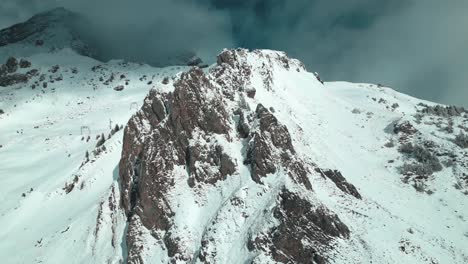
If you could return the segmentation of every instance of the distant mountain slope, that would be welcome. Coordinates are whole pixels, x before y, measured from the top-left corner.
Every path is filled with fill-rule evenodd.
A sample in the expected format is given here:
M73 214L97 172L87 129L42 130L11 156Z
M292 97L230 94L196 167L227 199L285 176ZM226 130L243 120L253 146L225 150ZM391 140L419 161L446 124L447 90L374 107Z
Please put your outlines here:
M305 69L302 63L281 52L265 50L225 50L218 57L218 63L206 69L183 67L154 68L149 66L118 61L103 63L65 48L51 52L45 51L9 60L0 69L2 80L25 75L21 82L6 83L0 90L0 253L4 263L367 263L466 263L468 259L468 195L468 112L462 108L444 106L420 100L377 85L342 82L325 82ZM18 42L0 47L0 54L18 48Z
M92 30L95 25L90 22L87 18L78 13L73 12L63 8L56 8L51 10L37 14L25 22L17 24L5 29L0 30L0 61L5 61L9 56L23 57L41 53L53 53L65 48L70 48L79 54L93 58L102 61L107 61L113 59L126 59L132 62L132 58L121 58L122 54L108 52L114 49L103 45L102 41L96 36L97 33ZM203 63L192 50L174 50L164 56L155 58L152 57L143 62L159 67L163 66L178 65L199 65Z
M80 36L77 30L77 25L86 23L86 19L77 14L62 8L57 8L52 10L41 13L34 16L25 22L14 25L0 31L0 47L3 47L0 51L0 57L3 61L9 56L28 56L44 52L53 52L65 48L71 48L81 55L93 57L96 56L96 51L89 47Z

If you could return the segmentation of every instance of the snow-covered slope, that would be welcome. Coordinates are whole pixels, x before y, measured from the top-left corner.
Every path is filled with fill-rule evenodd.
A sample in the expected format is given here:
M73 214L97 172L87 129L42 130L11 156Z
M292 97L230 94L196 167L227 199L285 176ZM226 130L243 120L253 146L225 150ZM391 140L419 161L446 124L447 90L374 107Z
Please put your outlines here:
M39 74L31 78L27 84L0 88L0 108L4 113L0 115L0 191L0 222L3 227L1 233L0 254L4 263L61 263L71 261L75 263L107 263L108 259L119 259L124 249L122 240L125 219L119 211L110 212L110 207L119 207L119 192L116 184L118 176L118 162L121 153L122 131L117 131L104 145L107 149L98 155L92 154L97 142L96 137L102 134L107 138L116 125L125 125L129 117L137 110L148 91L166 76L171 76L182 69L178 67L159 69L143 65L127 64L120 61L115 61L104 65L67 49L53 54L42 54L27 58L32 62L31 68L38 69ZM30 88L38 79L43 79L35 89ZM123 91L113 90L120 85L125 86ZM89 161L84 164L86 152L89 152ZM53 74L55 65L60 65ZM47 88L43 88L43 83L47 83ZM74 185L73 189L64 187ZM70 261L70 254L75 256Z
M0 88L0 254L3 263L118 263L124 261L150 263L192 262L223 263L325 262L336 263L467 263L468 259L467 149L461 135L468 133L468 115L463 109L440 107L377 85L340 82L320 82L316 75L306 71L301 63L280 52L235 50L222 52L217 63L204 71L179 67L158 68L115 61L104 64L77 54L69 48L52 53L40 53L25 58L33 64L16 72L39 71L29 75L27 82ZM132 198L132 190L138 190L136 198ZM98 137L103 134L106 140L102 142Z

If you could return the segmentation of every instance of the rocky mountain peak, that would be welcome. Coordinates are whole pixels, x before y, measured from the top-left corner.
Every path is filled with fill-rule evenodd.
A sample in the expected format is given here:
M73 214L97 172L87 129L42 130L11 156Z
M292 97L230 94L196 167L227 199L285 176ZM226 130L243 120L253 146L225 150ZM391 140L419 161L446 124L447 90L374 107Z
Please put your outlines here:
M308 177L313 171L314 165L303 160L295 150L288 128L279 122L272 110L268 109L252 96L251 89L260 89L266 92L273 92L273 75L276 70L289 71L304 71L303 63L289 58L282 52L237 50L224 50L218 57L218 64L206 71L195 67L174 80L172 92L161 92L162 88L152 90L138 113L131 118L125 130L122 157L120 163L120 175L122 191L122 205L129 219L129 230L127 237L130 263L137 263L143 254L140 248L142 238L137 233L138 228L149 229L153 237L164 242L161 246L171 261L201 261L210 262L217 259L216 250L224 246L221 241L214 240L210 231L224 224L215 218L232 206L252 202L236 196L236 186L224 201L205 201L203 197L233 187L231 182L247 178L249 182L243 187L257 189L272 188L271 178L275 178L281 183L267 194L270 198L268 203L256 209L264 211L264 216L257 219L267 225L274 219L280 223L260 232L244 225L248 238L242 247L255 255L261 252L280 262L287 263L291 258L300 263L306 257L301 253L307 249L313 258L325 263L326 259L323 255L333 237L348 237L349 231L337 216L315 201L300 197L295 189L303 189L313 196L312 185ZM199 213L212 220L201 224L201 234L194 230L187 230L199 244L189 244L177 235L184 227L184 223L178 223L178 214L185 214L177 208L183 203L193 203ZM178 201L174 198L181 189L191 194L189 200ZM306 243L296 240L299 234L310 241ZM301 219L302 210L307 210L306 219ZM256 86L257 77L261 80L261 87ZM294 243L298 248L292 249L290 243ZM212 205L219 209L210 212ZM286 232L277 233L278 227ZM236 203L226 202L235 199Z
M0 82L0 167L4 173L0 222L4 227L0 248L5 263L95 263L450 263L467 263L468 141L468 111L460 107L441 105L420 100L380 85L324 81L317 73L307 72L302 63L279 51L235 49L221 51L215 64L208 67L175 67L155 68L147 65L114 60L104 64L69 51L54 52L48 40L36 47L34 34L30 38L0 47ZM27 56L31 47L40 54ZM70 260L70 251L81 253ZM196 58L192 58L192 66L201 63ZM36 36L45 36L52 31L46 30ZM8 254L16 250L23 254Z

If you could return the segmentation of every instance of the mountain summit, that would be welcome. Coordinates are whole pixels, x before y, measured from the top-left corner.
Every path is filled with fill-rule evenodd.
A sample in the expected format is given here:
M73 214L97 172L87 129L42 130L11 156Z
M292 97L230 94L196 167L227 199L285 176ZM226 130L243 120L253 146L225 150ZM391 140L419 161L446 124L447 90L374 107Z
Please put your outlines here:
M0 67L0 77L5 81L0 89L0 221L0 253L5 263L347 263L464 263L468 261L467 205L468 185L468 113L466 109L427 102L402 94L382 85L329 82L308 71L300 61L278 51L237 49L221 51L215 64L206 68L178 66L160 68L114 60L104 63L67 48L49 51L59 35L48 35L47 25L62 25L62 17L75 17L63 8L31 18L38 23L27 22L2 31L0 53L10 58ZM77 41L66 30L62 40Z

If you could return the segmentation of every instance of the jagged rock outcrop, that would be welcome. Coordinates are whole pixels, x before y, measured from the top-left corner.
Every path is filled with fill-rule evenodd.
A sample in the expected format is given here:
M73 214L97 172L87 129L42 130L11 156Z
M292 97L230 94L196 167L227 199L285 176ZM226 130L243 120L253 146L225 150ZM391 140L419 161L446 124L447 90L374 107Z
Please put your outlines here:
M313 195L312 184L309 178L312 166L301 158L294 148L292 139L287 127L279 122L272 111L256 101L255 97L250 95L253 75L258 73L266 90L270 91L274 88L273 67L280 67L284 70L304 71L303 63L287 58L283 53L239 50L225 50L218 57L218 65L206 72L196 67L184 73L173 83L174 89L170 92L162 92L154 88L144 101L142 108L131 119L125 129L122 156L119 166L122 195L121 204L128 217L129 229L127 233L128 263L143 263L140 228L149 230L155 240L159 241L167 259L173 261L192 262L197 260L209 263L217 259L217 243L214 230L221 224L223 211L238 210L238 205L248 202L236 197L229 198L232 209L225 209L227 205L219 204L213 213L204 203L216 204L218 201L204 201L205 193L213 189L233 188L226 183L244 177L246 171L253 187L270 186L269 178L276 177L308 192ZM349 231L345 224L322 205L299 196L295 191L289 189L285 183L281 188L271 193L275 205L262 209L280 224L263 233L251 232L265 241L245 241L244 247L253 253L262 251L276 262L289 263L290 259L303 263L326 263L326 253L332 240L337 237L348 238ZM211 212L201 237L199 246L187 245L187 238L177 232L181 227L174 221L181 212L174 200L175 190L184 189L189 192L202 211ZM253 59L262 61L260 68L255 68L249 60ZM308 239L307 243L298 240L299 236ZM185 230L186 237L193 231ZM353 191L350 185L342 184Z
M295 151L292 145L292 141L288 130L286 126L280 124L274 115L262 105L258 104L255 112L258 123L258 127L251 137L247 152L247 158L244 163L250 165L252 178L256 183L261 183L261 178L276 172L279 160L283 168L288 168L288 175L297 182L302 184L311 191L312 187L307 177L308 172L301 161L295 158Z
M337 187L344 192L349 194L353 196L358 199L362 199L361 195L353 184L347 182L346 178L342 175L340 171L336 170L323 170L319 168L314 169L324 177L328 178L333 182L334 182Z
M249 241L248 246L250 251L262 251L271 252L272 258L276 261L282 263L327 263L327 259L319 253L325 251L334 237L348 238L350 232L347 226L343 224L337 216L322 207L314 208L312 204L307 200L302 198L297 194L284 189L279 193L277 204L273 210L275 218L280 222L279 226L273 228L266 233L258 234Z
M31 77L38 75L38 70L36 69L31 70L25 73L18 72L18 68L27 68L31 66L31 63L23 59L20 60L20 64L15 57L9 57L5 63L5 64L0 65L0 87L5 87L17 84L27 83Z

